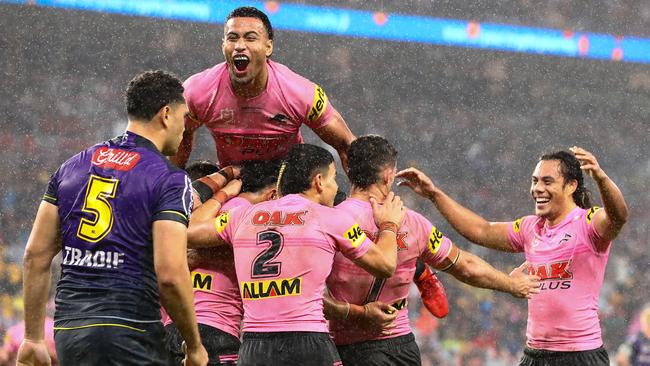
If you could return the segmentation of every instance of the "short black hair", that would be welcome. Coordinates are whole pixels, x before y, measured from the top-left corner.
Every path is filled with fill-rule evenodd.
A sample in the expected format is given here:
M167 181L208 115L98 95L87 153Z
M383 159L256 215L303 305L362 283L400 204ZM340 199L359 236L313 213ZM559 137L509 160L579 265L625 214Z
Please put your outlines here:
M348 176L352 185L361 188L366 188L373 184L378 183L381 178L379 174L387 165L394 166L397 160L397 151L391 143L383 137L376 135L366 135L358 138L352 142L348 151Z
M281 163L281 160L272 160L270 161L254 161L242 162L240 176L242 183L241 192L251 192L255 193L260 191L265 188L276 185Z
M142 73L134 77L128 84L125 95L127 113L129 117L143 121L150 121L162 107L175 103L184 103L183 93L184 89L182 83L178 78L171 74L162 70L150 70Z
M265 13L258 9L254 7L248 6L239 7L230 12L226 18L226 22L232 18L239 17L247 17L256 18L260 20L263 24L267 32L268 38L273 41L273 29L270 21L268 17Z
M570 180L576 180L577 184L576 191L573 193L572 198L576 205L584 209L591 207L591 194L585 185L583 172L580 167L581 165L579 160L575 156L575 155L567 151L556 151L542 155L539 160L542 161L555 160L560 163L560 172L564 179L565 186Z
M311 186L311 182L314 176L319 173L325 174L330 164L334 162L334 158L330 152L323 148L315 145L307 144L299 144L293 146L289 152L283 163L284 169L280 174L279 181L279 194L284 195L300 193L307 191Z
M216 163L206 160L196 160L187 165L185 169L191 180L193 181L203 177L215 173L220 169Z

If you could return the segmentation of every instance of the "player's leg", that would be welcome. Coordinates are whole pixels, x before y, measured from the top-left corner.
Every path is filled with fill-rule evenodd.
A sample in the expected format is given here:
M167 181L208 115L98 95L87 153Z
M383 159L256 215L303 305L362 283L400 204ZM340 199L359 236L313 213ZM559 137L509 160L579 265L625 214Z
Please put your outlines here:
M446 295L443 285L431 271L425 263L424 263L418 258L416 266L416 271L414 277L414 282L417 286L421 294L421 298L424 305L433 315L439 318L445 317L449 311L448 301Z

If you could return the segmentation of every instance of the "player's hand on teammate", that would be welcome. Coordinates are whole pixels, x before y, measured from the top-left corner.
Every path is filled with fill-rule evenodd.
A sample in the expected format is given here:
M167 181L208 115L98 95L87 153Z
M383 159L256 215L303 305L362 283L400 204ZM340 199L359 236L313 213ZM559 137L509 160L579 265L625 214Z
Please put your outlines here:
M432 199L436 191L436 187L428 176L416 168L411 167L401 171L396 174L396 177L405 179L402 181L398 182L398 186L406 186L410 188L418 194L428 199Z
M182 350L185 355L183 362L183 366L207 366L208 360L209 362L208 354L205 348L200 344L196 347L192 348L188 348L185 342L183 340L182 346Z
M228 182L225 187L224 187L220 190L222 191L228 195L228 199L230 199L236 196L240 193L242 185L242 181L239 179L233 179Z
M391 335L396 326L394 322L399 312L392 306L379 301L375 301L364 305L367 309L359 325L365 330L374 334L380 333L383 335Z
M593 154L586 150L580 147L574 146L569 149L575 156L579 160L581 165L581 169L587 174L594 179L600 179L606 177L604 172L599 165L598 161Z
M510 293L515 297L520 298L525 298L530 299L535 294L540 293L540 277L528 274L528 262L524 262L518 267L513 270L510 274L512 280L512 284Z
M18 351L16 365L19 366L47 366L51 365L51 358L48 351L48 348L44 340L38 341L33 341L25 339L21 344Z
M399 227L404 219L405 213L404 207L400 197L391 192L390 191L382 204L379 204L374 197L369 198L372 206L375 222L379 227L381 223L389 222L395 223Z

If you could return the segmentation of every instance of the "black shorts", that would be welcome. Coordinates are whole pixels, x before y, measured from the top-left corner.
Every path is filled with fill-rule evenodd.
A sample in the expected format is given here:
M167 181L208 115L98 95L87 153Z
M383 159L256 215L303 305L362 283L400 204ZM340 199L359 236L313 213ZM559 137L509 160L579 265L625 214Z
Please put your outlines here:
M164 334L163 326L160 322L150 323L135 323L110 319L79 320L56 321L54 336L59 365L92 366L122 366L131 365L170 366L172 360L162 341Z
M274 332L262 333L249 332L244 333L238 361L238 366L285 366L290 365L313 366L337 366L341 365L340 357L332 340L328 333L310 332Z
M378 366L383 365L388 366L392 365L403 366L417 366L421 365L421 356L413 334L411 333L405 335L393 338L381 340L374 340L356 343L337 347L344 366Z
M524 354L518 366L581 366L585 365L594 366L609 366L610 364L608 355L606 350L602 346L596 349L584 351L572 351L566 352L542 350L533 349L526 347L524 350Z
M208 353L209 361L208 366L232 365L236 365L240 346L240 340L232 335L216 328L203 324L198 324L201 341ZM165 327L165 343L173 357L175 365L181 366L185 355L182 351L181 347L183 340L181 334L173 322Z

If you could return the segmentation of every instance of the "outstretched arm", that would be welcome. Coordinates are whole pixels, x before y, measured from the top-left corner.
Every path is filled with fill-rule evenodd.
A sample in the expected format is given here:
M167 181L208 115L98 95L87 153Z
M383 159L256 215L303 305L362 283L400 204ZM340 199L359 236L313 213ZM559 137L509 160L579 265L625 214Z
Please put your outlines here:
M600 250L606 250L609 242L617 237L618 234L628 219L628 209L622 193L615 183L611 180L599 165L598 161L593 154L579 147L574 147L570 149L581 163L581 169L587 174L594 179L598 187L601 197L604 209L596 212L593 219L595 228L600 236L604 239L601 244L597 244Z
M433 184L430 178L416 168L408 168L397 173L397 177L404 178L405 180L397 184L401 186L408 186L421 196L430 199L442 215L453 227L457 231L467 239L472 242L485 247L502 251L510 252L514 251L509 243L508 236L508 223L498 222L489 222L477 214L458 203L451 198Z

